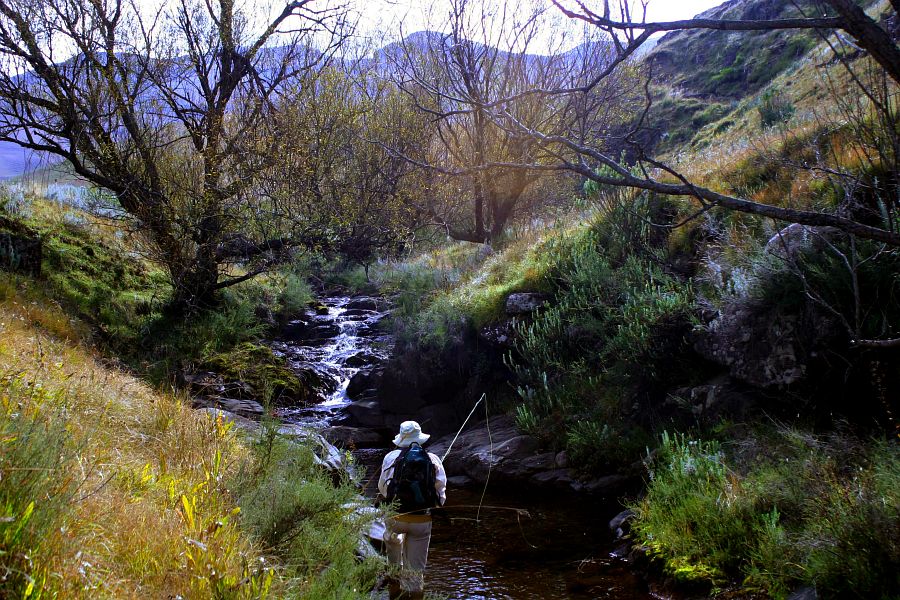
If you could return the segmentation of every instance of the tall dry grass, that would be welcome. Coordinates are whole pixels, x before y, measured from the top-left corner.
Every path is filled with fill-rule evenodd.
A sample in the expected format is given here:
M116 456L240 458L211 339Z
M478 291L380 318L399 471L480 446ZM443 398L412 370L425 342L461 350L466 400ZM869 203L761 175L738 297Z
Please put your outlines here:
M11 558L1 562L16 567L17 578L0 578L0 598L254 598L276 593L279 581L262 552L239 530L236 520L237 510L222 483L249 454L228 423L191 411L176 395L159 393L78 344L79 329L56 307L29 299L11 278L0 277L0 421L11 434L0 441L0 448L24 447L27 431L38 449L45 439L65 438L48 467L39 467L52 473L32 487L4 485L11 477L0 477L1 539L13 540L9 532L17 532L15 547L1 549ZM0 462L7 471L39 468Z

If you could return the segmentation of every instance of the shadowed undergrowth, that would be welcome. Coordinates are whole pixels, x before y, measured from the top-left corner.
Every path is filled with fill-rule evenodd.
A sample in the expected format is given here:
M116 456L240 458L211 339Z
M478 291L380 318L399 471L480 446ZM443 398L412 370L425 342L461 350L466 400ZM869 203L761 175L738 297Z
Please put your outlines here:
M816 436L796 430L759 428L758 433L729 444L694 440L681 435L665 435L650 467L648 494L635 508L638 514L634 529L637 542L663 561L666 571L677 580L714 586L741 579L746 587L763 590L777 598L785 598L800 585L813 585L822 598L896 598L900 591L900 452L894 442L865 442L846 434Z

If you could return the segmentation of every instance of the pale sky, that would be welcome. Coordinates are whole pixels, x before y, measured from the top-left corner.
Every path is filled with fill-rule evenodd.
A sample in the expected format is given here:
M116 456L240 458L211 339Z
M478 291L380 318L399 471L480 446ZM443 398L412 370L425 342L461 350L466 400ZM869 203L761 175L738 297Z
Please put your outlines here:
M391 34L397 29L396 24L403 21L403 30L406 34L426 29L429 22L427 14L446 14L446 0L427 1L417 0L357 0L351 5L360 15L360 33L378 30L385 31ZM647 21L666 21L686 19L715 6L722 4L724 0L649 0ZM588 0L584 3L592 9L600 6L599 0ZM550 0L543 0L550 7Z

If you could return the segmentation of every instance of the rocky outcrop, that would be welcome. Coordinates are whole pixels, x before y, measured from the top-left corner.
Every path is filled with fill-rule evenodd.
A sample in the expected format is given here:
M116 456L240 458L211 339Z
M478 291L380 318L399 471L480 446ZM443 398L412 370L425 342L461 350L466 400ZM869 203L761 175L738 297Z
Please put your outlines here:
M525 292L510 294L506 300L505 305L505 310L508 315L513 316L522 315L530 313L545 305L548 301L548 296L545 294Z
M443 462L448 476L463 478L475 484L482 484L490 478L491 482L535 489L586 492L613 498L625 492L632 482L627 476L613 475L591 480L582 480L570 465L565 453L550 452L542 448L538 439L519 431L511 417L502 416L477 424L459 436ZM440 439L429 445L428 450L440 456L444 456L455 434Z
M518 322L517 318L513 318L483 326L478 333L479 339L485 342L489 345L502 350L507 350L514 347L516 336L516 326Z
M348 425L382 431L387 429L385 414L377 400L371 399L354 401L344 409L345 419L341 422Z
M791 313L776 306L758 306L749 301L735 301L725 306L718 316L694 336L694 347L702 357L726 367L734 378L759 388L782 388L799 383L810 374L811 366L828 345L827 340L834 335L827 320L821 319L812 320L801 314Z
M7 270L27 274L34 277L40 276L43 251L42 241L39 235L27 227L13 220L0 216L0 268Z

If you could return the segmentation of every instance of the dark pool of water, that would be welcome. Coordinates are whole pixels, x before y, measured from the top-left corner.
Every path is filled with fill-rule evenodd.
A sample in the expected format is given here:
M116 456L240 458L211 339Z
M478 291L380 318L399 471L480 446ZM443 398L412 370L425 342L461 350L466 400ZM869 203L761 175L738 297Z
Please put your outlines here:
M584 599L614 598L622 600L643 600L651 598L644 585L629 570L623 560L611 556L615 544L607 528L608 520L617 512L616 507L598 505L583 497L534 498L524 494L504 494L489 490L483 506L480 515L475 507L480 501L481 490L450 490L446 512L450 522L435 521L426 579L428 591L449 599L470 600L520 600L561 598ZM508 508L522 509L528 513L519 513Z
M600 502L588 496L572 494L535 496L521 491L513 493L498 484L489 484L482 501L482 488L448 489L448 502L441 515L435 517L426 578L426 591L435 597L450 600L494 600L595 599L644 600L659 597L650 595L645 584L631 572L624 560L611 556L617 544L608 530L608 521L622 508L618 505ZM367 495L374 496L374 481L381 458L386 450L356 451L359 468L364 472L364 488Z

